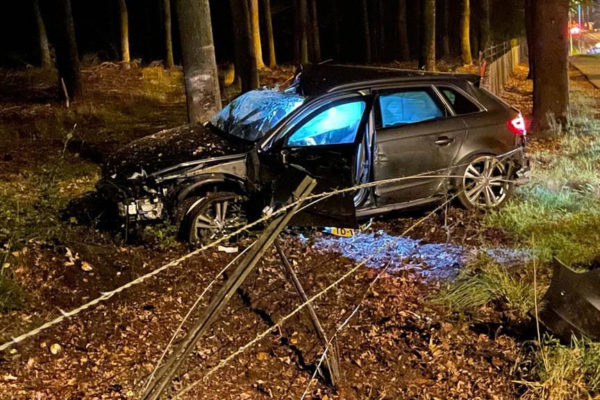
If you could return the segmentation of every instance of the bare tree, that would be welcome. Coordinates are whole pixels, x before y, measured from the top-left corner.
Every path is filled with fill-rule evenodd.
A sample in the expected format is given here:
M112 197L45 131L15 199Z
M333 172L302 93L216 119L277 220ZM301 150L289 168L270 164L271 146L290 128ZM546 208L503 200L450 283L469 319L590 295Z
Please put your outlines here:
M534 58L536 66L545 66L541 68L536 67L534 72L533 131L543 132L550 129L553 121L564 126L567 121L567 112L569 100L568 59L568 20L569 0L536 0L534 7L534 13L535 23L533 27L533 46L531 54Z
M408 37L407 20L406 16L407 12L406 0L398 0L398 18L397 22L398 32L399 41L400 55L401 60L405 61L410 59L410 49Z
M296 25L298 30L296 35L298 40L300 62L304 64L308 63L309 59L308 44L308 9L307 0L298 0L297 3L298 10L297 15L298 20Z
M259 77L256 59L255 49L252 34L249 6L247 0L229 0L233 21L235 54L235 69L237 77L241 79L242 85L242 93L259 87Z
M39 0L33 0L33 9L38 29L39 44L40 50L40 64L42 68L47 69L51 67L52 63L48 38L45 25L40 9L39 4Z
M188 118L191 123L197 123L201 122L221 109L221 101L218 76L213 39L209 0L175 0L179 24L182 52L188 114Z
M362 0L361 3L362 7L363 25L363 29L365 52L365 60L368 64L372 61L371 38L370 26L369 19L368 5L367 0Z
M533 56L532 51L534 44L534 16L535 0L525 0L525 23L527 44L530 54L528 58L529 70L527 79L532 79L534 75L535 62Z
M42 8L48 12L44 14L49 16L49 28L50 39L55 49L56 57L56 64L58 71L60 96L71 100L80 97L83 92L79 57L77 47L71 4L71 0L47 0L42 3Z
M340 18L338 0L331 0L331 5L333 24L333 28L335 59L339 60L341 55L340 22Z
M252 29L252 36L255 49L256 58L257 64L258 69L263 69L265 66L262 53L262 44L260 32L260 16L258 0L249 0L250 2L251 25Z
M269 59L269 67L275 67L277 64L273 26L272 19L271 0L263 0L263 5L265 18L267 38L268 43Z
M479 47L481 51L485 51L489 47L491 38L490 37L491 33L490 20L490 0L480 0L481 14L479 21L479 28L480 34Z
M472 57L470 39L470 0L462 0L461 21L461 50L462 60L464 64L472 64Z
M311 35L312 49L312 61L316 63L320 62L321 58L320 27L319 29L318 11L317 4L316 0L310 0L311 27L310 31Z
M450 34L449 30L450 12L450 0L442 0L443 2L442 28L443 29L442 36L442 49L443 57L450 57Z
M120 24L121 46L121 58L122 62L124 62L126 66L129 66L130 60L129 37L129 32L128 13L127 6L125 0L118 0L119 8Z
M436 39L435 35L436 21L436 0L425 0L424 9L424 41L425 53L424 52L425 63L424 68L429 71L434 71L436 64Z
M169 69L174 67L173 45L172 36L172 28L171 5L170 0L163 0L163 16L164 20L165 40L165 66Z
M385 6L383 0L376 0L375 3L375 13L374 17L375 21L375 33L374 54L377 61L381 61L385 59L386 53L387 44L385 38Z

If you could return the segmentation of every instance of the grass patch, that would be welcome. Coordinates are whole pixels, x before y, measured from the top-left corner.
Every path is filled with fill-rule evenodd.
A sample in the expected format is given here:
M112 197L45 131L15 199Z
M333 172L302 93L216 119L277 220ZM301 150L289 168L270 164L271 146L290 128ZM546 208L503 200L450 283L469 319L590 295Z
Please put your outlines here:
M546 336L537 350L535 356L536 361L532 373L537 382L524 382L527 389L522 399L570 400L595 398L600 392L600 343L595 343L586 339L573 339L571 345L567 346L560 344L556 339Z
M0 313L2 313L19 309L23 306L24 302L24 294L22 288L15 282L7 276L3 274L0 274Z
M534 297L530 282L523 280L521 276L514 275L505 267L484 255L479 255L468 263L457 278L440 291L433 300L436 304L441 305L451 311L462 315L475 312L482 307L494 302L501 303L506 311L513 313L519 318L524 318L534 305Z
M0 243L9 243L13 246L18 242L23 242L29 239L46 240L61 234L64 229L64 225L59 219L59 213L71 199L93 189L98 173L98 167L74 157L66 159L61 156L57 156L38 168L20 173L17 179L0 183Z
M553 148L541 148L530 153L533 163L530 184L518 189L516 198L502 210L489 214L484 222L490 226L499 227L525 241L529 241L533 238L533 253L543 262L548 262L554 255L569 265L585 265L597 260L600 250L600 123L595 116L597 100L580 90L575 90L571 97L571 121L564 132L558 128L552 141Z

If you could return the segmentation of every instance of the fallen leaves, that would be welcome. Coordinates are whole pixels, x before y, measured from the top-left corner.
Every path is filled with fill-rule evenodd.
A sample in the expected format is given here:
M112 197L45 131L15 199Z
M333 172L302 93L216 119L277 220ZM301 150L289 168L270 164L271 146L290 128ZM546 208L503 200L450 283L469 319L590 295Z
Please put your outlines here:
M82 261L81 264L81 269L86 272L89 272L93 270L93 268L88 262L84 261Z
M58 343L55 343L51 345L49 349L51 353L51 354L56 355L60 352L62 348Z

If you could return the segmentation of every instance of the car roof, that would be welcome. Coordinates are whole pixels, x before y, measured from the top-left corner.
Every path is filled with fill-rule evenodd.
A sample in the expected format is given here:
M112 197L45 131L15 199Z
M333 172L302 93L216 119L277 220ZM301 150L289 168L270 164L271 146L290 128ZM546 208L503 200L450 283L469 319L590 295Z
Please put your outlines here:
M356 89L366 89L378 85L390 83L415 82L423 81L462 82L468 81L478 85L480 81L480 76L473 74L465 74L430 72L382 67L327 64L317 65L311 64L301 66L298 84L299 91L302 95L312 97L343 90Z

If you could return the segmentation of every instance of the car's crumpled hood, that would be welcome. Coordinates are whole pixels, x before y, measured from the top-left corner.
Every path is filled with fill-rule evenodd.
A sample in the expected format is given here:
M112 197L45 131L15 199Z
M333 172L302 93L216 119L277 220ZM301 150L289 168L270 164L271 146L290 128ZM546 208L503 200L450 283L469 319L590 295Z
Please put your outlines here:
M212 128L200 125L187 125L162 131L157 133L134 141L109 156L103 170L104 176L117 180L129 179L133 174L150 175L156 172L185 162L215 157L245 153L252 148L252 144L239 141L233 137L229 138L216 132Z

